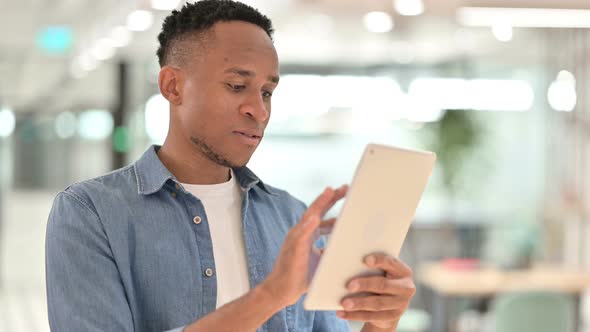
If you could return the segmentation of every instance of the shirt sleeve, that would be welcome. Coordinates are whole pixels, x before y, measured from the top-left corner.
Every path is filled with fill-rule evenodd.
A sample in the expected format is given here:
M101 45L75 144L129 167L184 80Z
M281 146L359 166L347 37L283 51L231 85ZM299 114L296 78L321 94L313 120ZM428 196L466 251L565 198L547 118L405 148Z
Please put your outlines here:
M336 316L335 312L331 311L316 311L314 315L313 332L350 332L350 328L348 322Z
M121 280L104 230L98 215L79 196L67 191L59 194L54 201L49 217L46 236L46 279L49 323L52 331L115 331L130 332L134 330L131 312Z

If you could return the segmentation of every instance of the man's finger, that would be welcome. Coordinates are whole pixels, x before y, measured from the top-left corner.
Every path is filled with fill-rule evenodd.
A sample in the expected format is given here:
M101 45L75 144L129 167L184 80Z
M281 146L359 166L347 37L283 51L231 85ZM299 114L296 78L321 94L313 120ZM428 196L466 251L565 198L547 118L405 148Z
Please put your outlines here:
M391 279L381 276L372 276L370 277L362 277L351 280L347 285L347 290L351 293L360 293L364 292L377 294L390 295L396 295L410 297L414 295L416 288L411 278L397 279Z
M403 310L407 306L407 302L405 298L397 296L369 295L370 296L354 297L346 298L342 301L342 305L345 311L375 311L398 310Z
M379 321L387 322L391 321L393 326L401 315L401 311L397 310L390 310L388 311L379 311L375 312L369 311L337 311L337 316L343 319L348 320L367 322L381 322Z
M411 268L400 260L394 257L388 255L382 254L377 254L368 255L364 260L365 264L371 268L375 268L380 269L386 272L389 276L394 278L405 277L413 277L413 272Z
M332 219L325 220L320 223L320 235L326 235L330 234L335 224L337 219L335 218L330 218Z
M303 215L302 220L304 222L310 218L316 216L321 218L323 209L329 205L333 198L335 192L332 188L328 187L313 201Z
M339 201L346 196L348 189L348 185L344 185L334 190L334 195L332 196L330 201L324 206L322 208L319 212L319 215L322 217Z
M319 216L320 218L323 217L328 210L333 207L333 205L341 199L346 195L348 189L348 185L344 185L339 188L335 190L329 187L311 204L304 214L304 218L308 218L315 215Z
M332 200L331 200L327 209L323 212L324 214L331 208L340 200L345 197L348 191L348 185L343 185L341 186L335 190L335 193Z

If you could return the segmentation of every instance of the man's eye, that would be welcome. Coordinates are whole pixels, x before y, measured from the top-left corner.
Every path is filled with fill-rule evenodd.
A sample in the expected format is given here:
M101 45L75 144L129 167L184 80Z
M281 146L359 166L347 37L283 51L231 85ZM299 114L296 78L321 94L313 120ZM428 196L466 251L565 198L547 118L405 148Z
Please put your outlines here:
M272 92L267 91L263 91L262 96L263 94L263 98L268 98L272 97Z
M240 85L228 83L225 84L232 90L238 92L236 91L241 91L245 89L245 85Z

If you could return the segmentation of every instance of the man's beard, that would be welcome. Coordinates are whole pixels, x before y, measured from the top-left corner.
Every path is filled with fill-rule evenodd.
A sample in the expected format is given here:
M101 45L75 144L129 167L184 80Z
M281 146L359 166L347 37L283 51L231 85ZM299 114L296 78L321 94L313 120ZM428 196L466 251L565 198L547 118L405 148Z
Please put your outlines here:
M206 157L215 163L222 166L232 168L238 168L242 165L237 165L224 158L224 157L217 153L204 141L196 137L192 136L190 138L191 142L196 145Z

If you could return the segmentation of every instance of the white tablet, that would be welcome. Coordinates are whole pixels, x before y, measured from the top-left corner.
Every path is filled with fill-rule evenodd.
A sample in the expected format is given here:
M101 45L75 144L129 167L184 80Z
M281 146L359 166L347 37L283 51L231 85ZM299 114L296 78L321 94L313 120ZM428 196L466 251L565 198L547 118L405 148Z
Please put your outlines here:
M372 253L379 252L398 257L402 245L428 180L432 172L436 158L435 153L404 149L373 144L369 144L366 148L359 164L337 221L333 229L324 253L311 282L304 306L306 310L342 310L341 301L344 296L349 295L346 285L349 280L356 276L380 273L382 271L370 271L362 261L365 256Z

